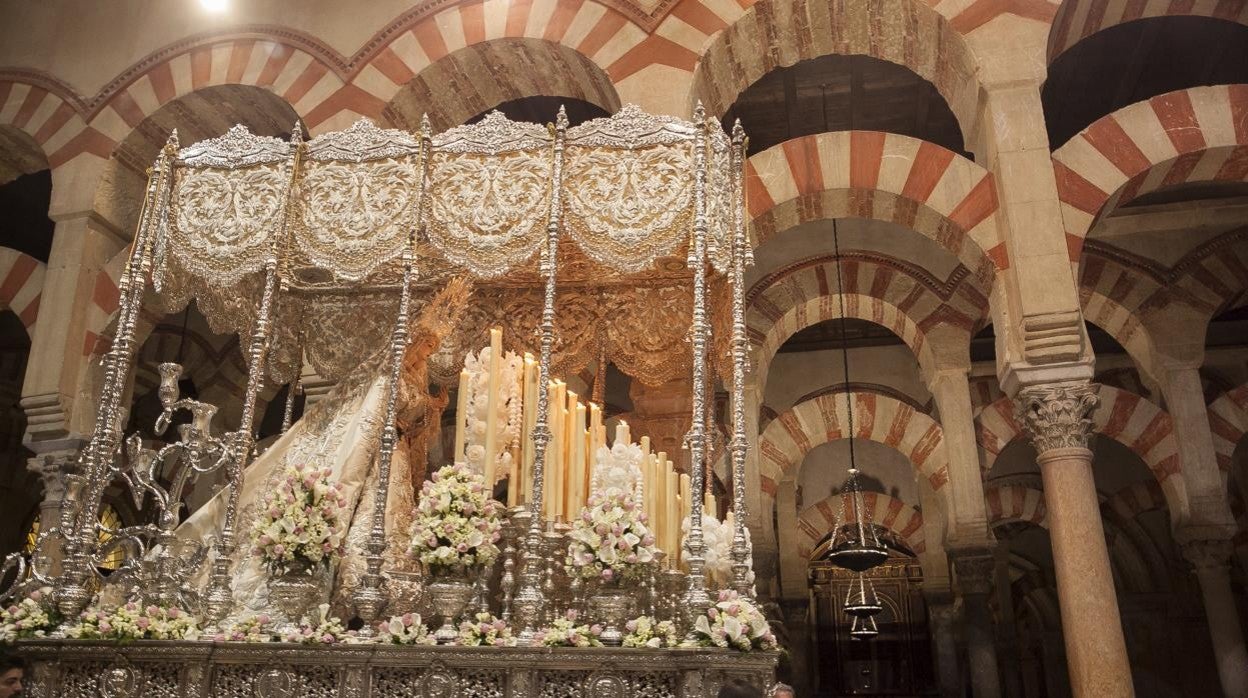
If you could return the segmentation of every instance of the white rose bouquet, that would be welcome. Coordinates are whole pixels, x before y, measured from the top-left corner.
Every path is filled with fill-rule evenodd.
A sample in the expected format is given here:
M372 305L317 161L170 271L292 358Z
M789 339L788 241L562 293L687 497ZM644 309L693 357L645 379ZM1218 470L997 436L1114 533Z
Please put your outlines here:
M262 613L245 616L241 618L230 627L227 632L217 634L213 639L217 641L246 642L252 643L276 641L277 636L272 617L267 614Z
M431 645L436 644L436 640L424 624L419 614L408 613L391 617L390 619L379 622L377 639L380 643L387 644L410 645Z
M622 578L635 576L655 561L655 538L646 525L646 517L630 493L613 490L606 494L593 494L579 517L573 520L565 563L565 570L568 575L609 582Z
M89 609L83 612L77 625L67 629L67 636L74 639L151 640L197 640L200 636L198 622L195 617L176 607L165 608L152 605L145 607L131 601L109 612L96 609Z
M569 610L564 617L556 619L551 625L541 632L542 645L552 647L588 647L601 646L602 642L598 638L602 631L601 626L596 625L577 624L577 614L575 610Z
M704 567L707 580L714 588L724 588L732 584L733 578L732 544L735 531L731 511L729 517L722 522L710 514L704 514L702 518ZM681 523L682 539L688 536L692 517L685 517ZM746 563L750 569L746 572L748 584L753 584L755 575L752 569L752 557L746 556ZM747 548L750 544L750 533L748 527L744 531Z
M699 646L729 648L745 651L760 649L765 650L775 649L777 644L768 622L760 610L748 600L740 598L734 590L720 591L718 602L709 609L706 614L697 618L694 627L695 644Z
M315 469L306 463L287 467L276 484L264 497L260 505L258 517L252 529L253 553L272 569L278 571L312 567L324 563L332 563L342 554L347 524L346 502L338 483L329 481L330 469Z
M459 635L457 643L464 646L509 646L514 645L515 641L506 622L487 612L476 613L473 619L462 621L459 626Z
M625 626L626 633L622 642L622 646L640 648L655 648L676 647L680 640L675 625L672 621L658 621L651 617L643 615L627 622Z
M493 563L499 553L497 543L501 536L500 504L488 495L481 476L462 463L444 466L423 484L411 531L410 553L431 571L460 573Z
M335 644L348 639L350 635L339 618L330 615L328 603L322 603L318 607L311 623L304 622L298 629L282 634L280 638L282 642L308 644Z
M0 611L0 643L11 643L19 639L43 637L59 623L59 615L51 603L52 587L44 587L35 590L19 602Z

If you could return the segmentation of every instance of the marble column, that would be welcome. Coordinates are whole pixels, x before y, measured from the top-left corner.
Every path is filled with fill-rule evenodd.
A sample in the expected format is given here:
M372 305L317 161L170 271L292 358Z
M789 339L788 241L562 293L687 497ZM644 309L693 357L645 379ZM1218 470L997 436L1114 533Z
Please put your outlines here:
M1110 698L1134 696L1133 684L1092 471L1092 452L1087 448L1092 426L1090 416L1098 401L1094 388L1085 382L1024 387L1018 392L1019 420L1035 445L1043 481L1071 688L1075 698Z
M1007 542L999 541L994 551L994 599L999 610L997 629L998 652L1004 693L1008 698L1021 698L1024 694L1021 657L1018 634L1014 616L1014 607L1009 569L1009 547Z
M930 638L932 643L939 691L942 698L959 698L962 694L962 684L960 675L958 645L956 629L958 612L951 592L946 590L939 592L924 592L928 613Z
M950 555L953 565L958 593L962 600L970 677L973 695L977 698L1001 698L1001 689L992 616L988 601L992 590L995 564L991 549L951 551Z
M1230 582L1229 563L1234 547L1229 539L1214 540L1193 540L1182 544L1183 555L1193 566L1202 594L1220 680L1226 698L1248 698L1248 654Z

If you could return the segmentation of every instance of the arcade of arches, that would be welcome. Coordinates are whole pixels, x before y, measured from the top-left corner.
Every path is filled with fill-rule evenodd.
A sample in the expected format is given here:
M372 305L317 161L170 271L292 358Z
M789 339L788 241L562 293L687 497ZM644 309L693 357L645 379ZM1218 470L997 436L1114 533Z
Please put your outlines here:
M1248 696L1245 580L1248 562L1248 4L1231 0L973 0L486 0L263 3L234 0L216 14L192 0L134 3L0 3L0 446L0 545L19 550L33 524L55 517L62 479L95 414L101 353L109 346L123 264L148 163L175 126L184 145L242 123L262 135L288 134L297 120L310 136L365 118L405 129L427 112L436 129L467 122L496 107L518 120L549 121L560 103L576 121L611 113L626 103L687 118L699 101L713 115L740 120L750 135L747 203L756 261L748 276L748 512L760 589L788 650L781 671L803 696ZM188 368L183 391L223 406L216 419L232 421L247 369L236 338L216 333L194 307L172 316L145 316L129 401L132 424L149 422L157 361L178 360ZM851 436L874 522L890 545L890 562L872 573L885 607L875 640L851 642L840 607L848 581L822 559L836 522ZM612 366L606 373L606 409L677 453L687 385L645 386ZM262 437L279 431L289 387L265 391ZM293 417L329 387L307 368ZM138 515L118 497L111 511L124 520ZM729 486L727 470L716 468L716 488Z

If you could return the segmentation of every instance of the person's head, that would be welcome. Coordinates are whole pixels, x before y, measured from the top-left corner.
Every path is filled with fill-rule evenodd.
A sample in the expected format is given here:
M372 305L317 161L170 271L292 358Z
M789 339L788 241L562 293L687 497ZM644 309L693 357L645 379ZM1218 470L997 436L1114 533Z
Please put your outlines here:
M17 655L6 654L0 658L0 698L9 698L23 695L23 688L22 684L26 665L24 660Z
M790 685L783 683L778 683L773 686L770 694L772 698L795 698L795 694L794 690Z
M764 698L764 694L760 689L745 681L740 679L733 679L720 688L716 698Z

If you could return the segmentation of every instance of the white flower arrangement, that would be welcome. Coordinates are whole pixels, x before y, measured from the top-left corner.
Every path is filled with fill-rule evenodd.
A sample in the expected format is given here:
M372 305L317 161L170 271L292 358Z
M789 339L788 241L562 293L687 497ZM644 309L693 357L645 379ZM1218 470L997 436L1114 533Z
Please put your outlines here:
M379 621L378 628L377 641L384 644L411 645L431 645L436 644L436 640L424 624L420 615L410 613L393 616L387 620Z
M730 648L742 651L775 649L777 644L768 622L760 610L749 600L741 598L734 590L722 590L717 601L704 615L697 617L694 626L694 644L698 646Z
M511 646L517 644L506 622L487 612L476 613L472 620L466 619L460 623L457 644L465 646Z
M543 646L552 647L590 647L603 646L599 638L603 629L598 625L577 624L577 614L575 610L569 610L564 617L556 619L551 625L543 630L541 634Z
M339 484L329 480L330 469L315 469L306 463L286 467L275 486L268 491L261 503L258 517L252 529L252 552L274 571L286 571L296 567L308 567L336 561L343 551L347 524L346 503Z
M275 641L277 636L272 616L262 613L245 616L239 619L225 632L216 634L212 639L218 641L259 643Z
M501 357L498 390L495 403L495 439L499 447L494 471L499 480L512 471L512 446L519 442L521 429L522 407L521 381L523 370L523 360L513 352L507 352ZM476 472L484 473L486 433L489 410L489 370L491 347L486 346L475 355L469 353L465 358L464 367L470 377L466 414L465 453L455 455L456 461L462 457ZM491 491L496 483L485 483Z
M111 611L88 609L81 614L78 624L67 629L66 636L73 639L152 640L197 640L200 636L198 622L195 617L176 607L166 608L152 605L145 607L133 602L129 602Z
M488 495L481 476L462 463L442 467L423 484L411 531L410 553L429 569L445 571L463 572L493 563L499 553L497 543L501 536L500 504Z
M632 443L626 443L617 440L612 447L600 446L597 450L592 471L590 492L609 494L616 492L626 493L636 498L640 496L640 486L642 478L641 467L643 453L639 445Z
M732 545L735 532L730 511L728 520L722 522L711 515L704 513L702 519L705 571L708 582L715 588L725 588L731 585L733 581L732 564ZM681 523L682 545L689 532L691 517L685 517ZM747 572L748 583L752 585L755 577L752 567L752 556L746 555L746 563L750 568ZM750 533L748 527L744 531L748 551L750 544Z
M680 639L675 624L671 621L658 621L652 617L643 615L627 622L625 626L626 633L622 642L622 647L647 648L668 648L678 646Z
M51 603L52 587L43 587L33 591L19 602L0 611L0 643L11 643L20 639L43 637L59 623L59 615Z
M655 538L646 525L646 516L631 495L616 489L607 494L593 494L580 516L573 520L565 562L565 570L568 575L609 582L617 579L634 577L655 561Z
M323 603L318 606L313 623L303 622L299 628L281 635L280 640L288 643L311 644L334 644L348 640L350 635L338 617L329 616L329 603Z

